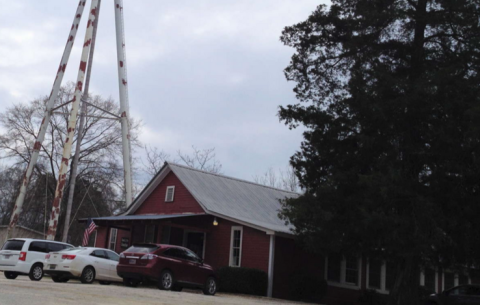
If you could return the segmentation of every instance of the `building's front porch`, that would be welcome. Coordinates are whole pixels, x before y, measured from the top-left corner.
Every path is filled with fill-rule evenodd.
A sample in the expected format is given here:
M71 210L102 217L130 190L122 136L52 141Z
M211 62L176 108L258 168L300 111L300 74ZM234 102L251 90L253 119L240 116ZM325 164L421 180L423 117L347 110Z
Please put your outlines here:
M102 217L94 219L97 229L96 236L92 237L91 244L96 246L110 249L120 253L124 251L134 243L154 243L169 244L183 246L190 249L203 259L206 259L207 237L214 227L214 217L204 214L180 214L176 215L136 215L109 217Z

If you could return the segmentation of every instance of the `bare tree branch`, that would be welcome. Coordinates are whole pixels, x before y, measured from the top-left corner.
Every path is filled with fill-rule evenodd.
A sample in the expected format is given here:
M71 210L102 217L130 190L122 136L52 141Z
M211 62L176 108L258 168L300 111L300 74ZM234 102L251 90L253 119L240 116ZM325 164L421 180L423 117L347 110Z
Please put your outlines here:
M260 184L272 187L289 191L294 192L300 192L301 190L296 176L292 167L288 165L285 170L275 170L271 167L265 172L261 175L257 175L253 176L254 182Z

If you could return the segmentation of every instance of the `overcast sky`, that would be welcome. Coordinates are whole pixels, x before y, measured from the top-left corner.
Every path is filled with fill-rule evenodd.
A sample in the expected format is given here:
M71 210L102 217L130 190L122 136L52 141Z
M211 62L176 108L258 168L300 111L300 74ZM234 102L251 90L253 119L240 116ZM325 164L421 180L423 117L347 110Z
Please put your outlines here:
M322 0L124 0L127 60L128 66L130 113L132 117L143 120L142 141L174 155L177 150L188 151L192 145L201 148L216 148L217 158L223 166L222 172L227 175L249 180L271 168L285 168L291 155L299 148L302 139L301 130L290 131L277 117L278 106L297 102L291 88L295 85L284 80L283 69L288 65L293 49L284 46L279 40L283 27L305 20ZM78 0L0 0L0 111L16 103L25 103L35 98L49 94L77 6ZM118 100L113 0L103 0L90 92ZM87 16L86 9L64 81L75 81Z

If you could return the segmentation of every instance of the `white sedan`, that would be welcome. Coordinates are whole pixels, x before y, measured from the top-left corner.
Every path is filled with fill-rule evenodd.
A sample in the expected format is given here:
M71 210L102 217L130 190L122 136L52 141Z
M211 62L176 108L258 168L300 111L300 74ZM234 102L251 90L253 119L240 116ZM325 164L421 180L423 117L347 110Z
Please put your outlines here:
M96 280L101 284L108 284L111 282L122 282L122 279L117 274L116 268L119 260L119 255L110 250L100 248L83 247L79 248L72 248L57 252L52 252L46 255L44 266L44 273L50 275L54 282L67 282L70 278L79 279L83 283L89 284Z

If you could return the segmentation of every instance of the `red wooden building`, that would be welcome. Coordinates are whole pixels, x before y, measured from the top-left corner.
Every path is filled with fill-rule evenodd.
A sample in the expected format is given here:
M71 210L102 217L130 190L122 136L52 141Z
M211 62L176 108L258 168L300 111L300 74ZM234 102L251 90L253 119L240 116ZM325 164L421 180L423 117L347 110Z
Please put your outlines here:
M268 275L268 296L279 298L291 298L290 280L297 274L307 274L327 280L329 286L326 298L322 302L331 305L355 301L363 289L374 289L381 293L388 293L392 280L389 266L383 262L374 262L362 257L348 258L337 256L322 257L310 254L303 250L296 244L289 225L277 217L281 206L279 200L288 197L298 196L298 194L277 189L234 178L202 171L171 163L166 163L163 167L139 195L123 215L93 218L98 227L94 246L108 248L120 253L134 243L152 242L185 246L193 251L214 267L233 266L255 268L265 271ZM419 277L419 283L438 291L455 284L471 281L468 276L436 270L425 270Z

